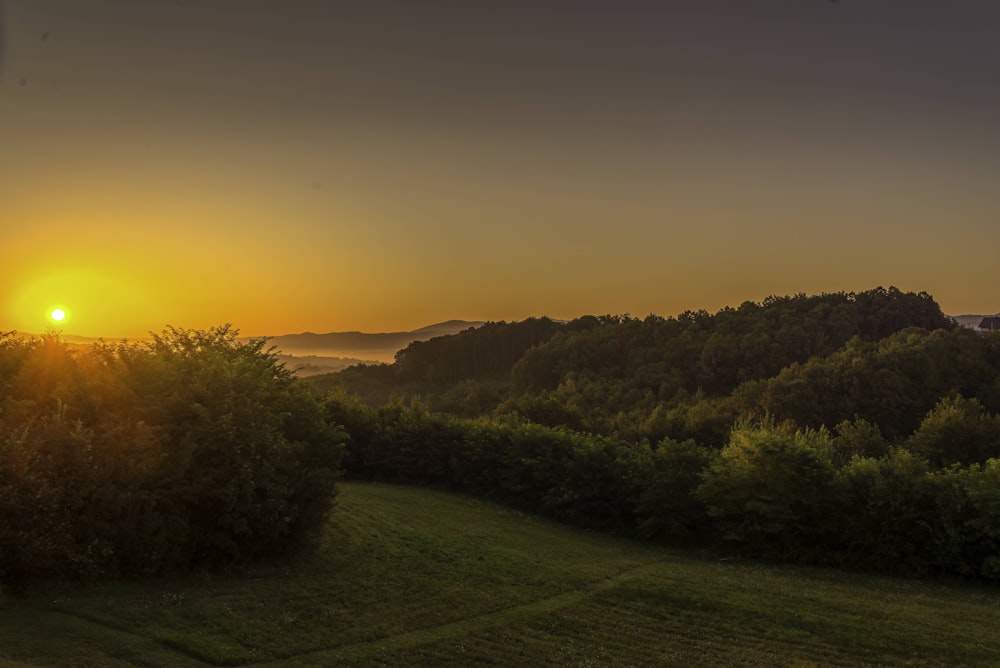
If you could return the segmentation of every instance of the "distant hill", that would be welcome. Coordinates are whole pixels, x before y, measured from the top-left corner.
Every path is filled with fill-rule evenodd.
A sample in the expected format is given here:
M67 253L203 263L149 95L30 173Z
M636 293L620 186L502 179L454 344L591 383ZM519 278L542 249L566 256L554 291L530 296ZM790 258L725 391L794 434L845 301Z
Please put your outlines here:
M368 333L356 331L324 333L320 334L309 332L276 336L270 338L270 344L283 354L298 357L310 356L348 358L355 360L392 362L396 352L407 347L410 343L453 334L472 328L477 328L485 324L480 321L450 320L410 331L386 333Z
M368 333L356 331L317 334L310 332L269 337L268 347L274 346L281 362L301 376L309 376L336 372L353 365L365 362L392 362L397 351L406 348L410 343L458 333L485 324L481 321L449 320L410 331L385 333ZM61 341L74 346L88 346L101 340L97 337L85 337L68 334L60 334ZM132 342L148 341L148 338L128 339ZM29 337L38 335L21 332L20 336ZM114 342L120 339L109 338L104 341ZM242 337L247 340L252 337Z
M305 356L297 356L282 354L278 354L277 359L289 369L295 372L298 376L303 377L337 372L354 365L367 362L373 362L377 360L365 360L357 358L329 357L309 355Z

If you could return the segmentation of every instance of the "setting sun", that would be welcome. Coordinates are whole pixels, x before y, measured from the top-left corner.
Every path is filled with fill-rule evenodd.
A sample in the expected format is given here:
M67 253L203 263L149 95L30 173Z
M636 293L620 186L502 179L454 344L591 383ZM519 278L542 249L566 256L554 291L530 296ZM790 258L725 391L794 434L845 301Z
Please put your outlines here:
M52 310L50 314L50 318L54 321L61 322L66 318L66 313L62 308L57 308Z

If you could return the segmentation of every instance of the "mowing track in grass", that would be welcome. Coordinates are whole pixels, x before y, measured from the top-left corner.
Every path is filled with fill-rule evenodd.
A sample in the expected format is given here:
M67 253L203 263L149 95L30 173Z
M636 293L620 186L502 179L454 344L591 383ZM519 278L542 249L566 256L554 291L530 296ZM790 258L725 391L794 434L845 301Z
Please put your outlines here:
M476 500L430 490L387 485L346 483L320 550L296 564L223 577L194 577L35 592L0 605L0 664L49 666L344 665L707 665L886 666L1000 665L1000 607L996 589L844 574L832 571L718 562L576 530Z

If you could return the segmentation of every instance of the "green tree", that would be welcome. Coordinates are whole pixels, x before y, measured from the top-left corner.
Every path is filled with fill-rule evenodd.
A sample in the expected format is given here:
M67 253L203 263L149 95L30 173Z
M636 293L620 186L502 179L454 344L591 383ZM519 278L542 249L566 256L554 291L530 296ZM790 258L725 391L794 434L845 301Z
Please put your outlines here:
M932 569L935 561L932 548L934 537L933 525L935 521L934 490L928 475L929 467L926 460L904 449L894 449L882 458L856 457L837 473L838 496L842 505L838 517L844 545L843 559L855 567L913 575L927 574Z
M695 491L695 496L704 503L720 539L729 546L747 554L794 560L804 558L816 549L826 549L830 536L829 520L833 514L833 467L830 461L830 436L824 432L792 432L768 420L756 425L740 425L734 428L728 443L706 469L701 483Z
M878 458L887 454L890 447L882 435L878 425L862 418L856 418L852 420L845 420L838 424L835 429L836 434L832 442L834 453L834 463L838 466L844 465L854 457L863 457Z
M922 421L919 427L907 441L907 448L925 457L938 467L954 464L984 463L990 457L1000 457L1000 417L989 414L977 399L969 399L959 396L942 398Z
M716 455L716 451L697 444L694 440L678 441L667 438L662 440L653 447L640 445L635 448L634 477L636 481L633 501L638 533L643 537L681 544L685 544L704 535L707 529L706 506L693 494L702 480L702 473Z

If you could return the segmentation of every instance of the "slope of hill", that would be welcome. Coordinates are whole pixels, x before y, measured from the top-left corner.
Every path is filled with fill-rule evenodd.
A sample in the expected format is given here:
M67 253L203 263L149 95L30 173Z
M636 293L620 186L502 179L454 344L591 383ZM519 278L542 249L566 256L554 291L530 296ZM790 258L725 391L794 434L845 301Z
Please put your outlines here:
M276 567L228 577L198 577L42 591L20 599L0 598L0 664L19 666L82 665L230 666L403 665L780 665L989 666L1000 656L1000 603L995 588L952 587L926 582L708 560L576 530L471 499L424 489L348 482L344 488L319 552L291 567Z
M342 371L348 367L359 364L372 362L376 360L366 360L355 358L333 357L310 355L297 356L282 354L277 354L277 360L301 377L306 377Z

